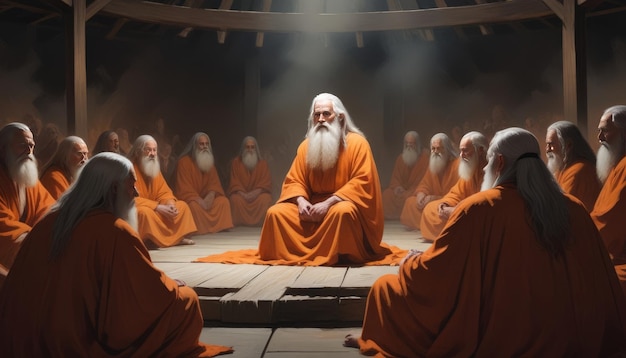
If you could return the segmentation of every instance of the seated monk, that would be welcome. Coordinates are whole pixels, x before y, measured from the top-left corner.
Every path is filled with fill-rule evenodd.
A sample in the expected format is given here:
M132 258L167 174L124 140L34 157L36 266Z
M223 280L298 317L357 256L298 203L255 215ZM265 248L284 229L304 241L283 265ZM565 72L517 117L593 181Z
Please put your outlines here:
M461 140L459 145L460 153L460 162L458 168L459 180L442 199L436 200L429 203L424 207L421 217L420 230L422 236L425 240L432 241L438 236L446 224L448 219L458 204L464 199L480 191L480 187L483 180L484 173L483 169L486 164L486 155L488 147L487 138L479 132L473 131L464 135Z
M187 245L195 244L193 240L187 237L197 231L192 215L187 204L183 201L178 201L162 175L157 157L157 142L150 135L143 135L138 137L131 148L130 157L133 162L137 176L137 187L139 196L136 200L138 213L139 235L146 243L148 247L167 247L180 244Z
M197 259L203 262L246 262L293 265L376 264L391 264L399 261L404 251L397 248L391 248L381 242L384 224L379 177L370 147L362 132L356 127L340 99L333 95L325 93L319 95L313 100L308 121L309 127L307 137L300 145L292 165L285 178L278 203L269 208L261 233L258 253L228 253Z
M368 295L361 336L347 335L344 345L359 348L362 354L383 357L620 357L626 352L626 302L611 261L599 233L584 206L577 199L563 193L541 159L538 141L530 132L520 128L509 128L496 133L488 150L482 191L463 200L454 211L442 233L424 253L413 251L401 265L398 273L381 276L373 285Z
M267 210L272 203L271 190L272 185L271 180L271 176L268 163L261 157L256 138L249 136L243 140L239 156L233 159L231 165L231 169L230 182L228 192L231 205L232 216L234 225L257 226L262 224Z
M10 269L24 239L34 225L44 216L55 201L38 179L38 168L36 159L33 153L35 145L32 133L25 124L14 122L6 125L0 129L0 264L6 269Z
M175 190L178 198L186 202L189 206L198 230L197 234L213 233L229 229L233 227L230 204L224 193L214 161L210 139L207 134L200 132L193 136L179 158L176 170Z
M103 152L111 152L120 154L120 149L119 136L115 131L111 130L106 130L99 135L92 151L94 155Z
M101 153L89 161L75 184L58 202L47 216L34 226L24 243L0 293L0 352L7 357L209 357L234 351L230 347L212 346L199 342L203 322L197 294L181 281L170 278L152 264L149 254L136 232L135 189L135 175L132 163L127 159L115 153Z
M396 159L390 180L389 186L384 190L382 194L384 213L385 219L398 220L400 215L405 202L408 197L414 195L414 192L427 170L429 158L428 152L422 149L421 143L419 135L416 131L409 131L404 135L403 149L402 153Z
M429 163L429 168L417 187L414 194L406 199L400 217L400 221L407 229L412 230L420 229L421 216L424 208L429 202L442 198L452 187L458 180L458 167L459 163L457 151L449 137L444 133L437 133L431 139L431 153Z
M47 164L43 166L40 180L42 184L56 201L63 194L76 179L80 170L87 160L89 152L86 144L80 137L74 136L68 136L61 141L56 152Z

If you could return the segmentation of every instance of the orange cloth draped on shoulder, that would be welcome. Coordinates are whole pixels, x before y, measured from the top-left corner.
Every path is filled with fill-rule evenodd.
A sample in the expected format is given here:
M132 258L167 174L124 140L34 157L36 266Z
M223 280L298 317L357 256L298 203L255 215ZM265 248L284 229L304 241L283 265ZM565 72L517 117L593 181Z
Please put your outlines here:
M557 181L564 192L572 195L580 200L584 204L588 211L592 210L601 189L601 184L598 178L595 165L587 161L578 161L573 163L558 174Z
M206 262L248 263L315 266L351 263L369 265L385 265L397 263L406 255L406 251L381 242L384 224L379 178L373 156L369 144L365 138L358 134L348 133L346 138L347 144L340 152L337 164L333 168L326 171L309 169L306 161L308 146L308 139L300 144L294 161L285 179L278 203L269 208L261 234L258 251L250 250L235 251L201 258L196 261ZM299 196L305 197L312 203L320 202L335 194L343 200L331 207L321 223L302 222L299 217L297 204L289 202Z
M20 215L19 193L13 181L10 177L6 168L0 166L0 264L6 268L10 269L17 253L20 249L21 243L16 242L20 235L30 231L32 227L45 215L51 206L55 203L54 199L43 186L39 181L34 187L25 189L25 206L22 214Z
M419 191L429 195L433 195L442 197L455 185L459 178L458 172L459 160L458 158L451 162L440 176L433 174L429 169L425 174L420 183L413 194L406 199L400 217L400 222L405 226L411 229L420 229L422 210L418 209L416 195Z
M159 172L156 177L151 180L146 178L137 165L133 165L137 177L136 186L139 196L135 198L140 236L143 240L149 239L160 247L169 247L177 244L186 236L195 233L197 229L192 215L187 204L183 201L177 200L172 191L167 184L162 174ZM178 211L178 215L171 221L157 213L156 209L159 204L163 204L173 201Z
M205 173L201 171L190 156L187 155L180 158L176 169L176 177L175 188L177 197L188 204L198 229L198 234L213 233L232 228L233 224L231 214L230 202L225 195L215 166ZM215 192L215 197L211 206L207 211L195 200L197 198L204 199L211 191Z
M568 199L572 241L562 256L556 258L538 243L523 199L512 185L508 184L473 195L460 203L441 234L423 254L410 257L400 268L399 273L380 277L373 285L368 296L361 337L358 341L362 354L390 357L493 357L534 356L557 357L575 354L584 357L610 356L626 346L626 303L605 247L587 212L578 201Z
M12 333L0 335L0 350L5 356L17 357L72 356L76 357L133 356L208 357L233 351L231 347L213 346L199 342L203 322L197 294L190 287L180 286L152 264L148 251L132 228L124 221L105 211L93 210L77 224L61 256L55 259L50 258L53 227L57 214L52 213L35 226L27 238L5 283L5 288L0 294L0 331Z
M396 159L392 174L388 188L384 190L382 196L383 200L384 216L387 219L399 219L403 207L406 200L409 196L414 195L415 190L428 169L429 161L429 151L422 150L416 162L411 167L407 166L400 155ZM394 192L396 187L402 187L405 191L399 195Z
M262 224L263 220L268 209L272 203L271 188L272 187L270 170L267 161L260 159L253 170L248 170L242 161L240 156L234 158L231 164L230 183L228 191L231 205L233 225L240 225L253 226ZM254 190L261 190L260 194L250 202L237 192L241 192L248 193Z
M52 197L56 200L69 188L70 184L70 179L66 177L66 176L61 169L55 166L50 166L43 174L40 179L42 184L48 191Z
M598 196L593 209L590 214L595 224L598 229L611 257L625 294L626 294L626 223L625 216L626 210L626 156L621 160L609 174Z
M421 217L420 228L421 234L423 238L432 241L438 236L448 221L443 219L439 216L438 208L441 203L444 203L451 207L455 207L464 199L480 191L484 175L482 168L477 168L470 180L459 179L449 192L441 199L430 202L425 206Z

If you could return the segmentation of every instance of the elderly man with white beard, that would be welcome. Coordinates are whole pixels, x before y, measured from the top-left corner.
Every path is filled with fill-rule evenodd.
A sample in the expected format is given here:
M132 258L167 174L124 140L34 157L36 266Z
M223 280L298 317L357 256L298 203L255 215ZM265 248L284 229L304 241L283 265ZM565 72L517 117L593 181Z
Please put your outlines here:
M382 194L384 213L385 219L398 220L407 197L414 195L415 190L428 169L429 159L428 151L423 150L418 132L414 131L409 131L404 135L403 150L396 159L390 180L389 186L384 190Z
M257 226L262 224L267 210L272 203L271 188L272 188L271 175L267 161L261 157L257 141L254 137L248 136L243 139L241 147L240 154L232 160L231 165L229 186L228 191L232 213L233 225Z
M213 233L233 228L230 203L223 190L216 167L210 139L206 133L198 132L191 139L179 157L175 173L175 193L179 199L185 201L190 207L199 234Z
M42 184L56 200L62 195L77 178L80 170L86 162L88 158L89 152L86 144L81 137L74 136L68 136L61 141L54 155L41 169L42 174L40 180Z
M598 126L598 139L601 145L598 151L596 164L598 175L603 185L593 208L590 214L597 227L610 254L622 287L626 295L626 221L624 217L626 210L626 105L616 105L605 110L600 119Z
M464 199L480 191L484 173L483 168L487 163L486 157L488 146L488 139L480 132L473 131L466 134L461 138L459 147L460 151L460 161L458 169L459 180L442 199L432 201L425 206L421 217L420 228L422 237L427 240L432 241L438 236L457 205Z
M0 295L0 331L12 333L0 335L0 350L5 356L16 357L66 356L85 357L122 356L147 357L151 356L204 357L233 351L230 347L213 346L198 342L203 323L197 294L181 281L170 278L152 264L148 251L136 233L135 188L135 176L132 163L127 159L115 153L102 153L93 157L85 166L78 180L58 201L47 216L35 225L25 241Z
M424 207L430 202L442 198L457 182L459 178L458 171L459 161L457 152L450 138L444 133L437 133L432 137L430 142L431 152L428 170L415 190L415 194L406 199L400 217L400 221L407 229L412 230L420 229L421 218Z
M313 266L343 264L390 264L399 261L406 251L390 247L381 242L384 225L380 183L373 155L368 142L361 131L356 127L341 100L335 95L323 93L313 98L308 119L308 132L306 138L299 146L295 157L283 183L281 194L277 203L268 209L261 233L258 252L238 251L197 259L203 262L219 262L300 265Z
M596 173L596 156L576 125L567 121L558 121L548 127L546 133L546 149L547 166L565 193L570 194L582 201L588 211L592 210L601 188L601 184Z
M33 153L35 145L31 131L26 125L16 122L5 125L0 131L0 267L10 269L24 239L31 229L45 214L55 201L38 179L37 163ZM2 275L0 275L0 287L2 283Z
M157 153L157 141L149 135L141 135L135 141L130 151L129 156L134 165L137 181L136 185L139 195L136 199L136 203L138 214L139 234L149 248L166 247L177 245L191 245L195 242L188 237L197 231L192 215L187 204L183 201L177 200L161 173Z

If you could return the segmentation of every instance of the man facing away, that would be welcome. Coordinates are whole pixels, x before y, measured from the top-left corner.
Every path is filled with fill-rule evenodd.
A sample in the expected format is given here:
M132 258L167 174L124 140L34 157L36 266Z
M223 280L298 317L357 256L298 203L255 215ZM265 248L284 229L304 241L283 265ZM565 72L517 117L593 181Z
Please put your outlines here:
M233 351L230 347L211 346L198 342L203 324L198 298L192 289L170 278L152 264L149 254L136 232L135 189L135 175L131 161L117 154L103 153L93 157L86 165L78 180L28 235L0 294L0 331L12 334L0 334L0 350L8 357L38 357L42 356L65 357L135 356L206 357Z
M408 230L415 230L420 228L421 217L424 207L430 202L442 198L452 187L459 180L458 171L459 162L457 152L452 142L445 133L437 133L431 139L431 152L428 170L417 187L413 196L409 196L405 202L400 217L400 221Z
M135 172L137 176L137 187L139 195L136 200L138 214L139 234L149 247L167 247L175 245L191 245L195 242L187 237L197 231L196 225L188 206L184 201L178 201L162 175L157 157L157 142L150 135L142 135L137 138L132 147L129 156L134 165Z
M596 173L596 156L576 125L567 121L557 121L549 126L546 131L546 148L547 166L565 193L570 194L582 201L588 211L592 210L601 188L601 184Z
M530 132L520 128L510 128L496 132L488 151L488 160L481 192L463 200L454 211L442 233L424 253L413 251L400 266L399 274L384 275L374 283L368 296L361 338L349 334L343 344L360 348L363 354L401 357L440 356L444 357L579 356L583 357L618 356L626 350L626 302L602 239L583 205L568 195L564 195L541 159L538 141Z
M199 131L191 139L179 158L175 173L176 174L175 189L177 197L186 202L189 206L198 230L197 234L213 233L229 229L233 227L230 204L224 193L214 161L213 153L209 136L205 133Z
M268 164L261 156L257 141L254 137L248 136L243 139L241 147L240 154L232 160L229 186L228 191L233 221L233 225L257 226L262 224L267 210L272 203L271 188L272 187L271 176Z
M403 149L402 153L396 159L390 180L389 187L384 190L382 194L385 219L398 220L400 215L405 202L408 197L414 195L414 191L428 169L429 156L427 151L422 150L421 142L418 132L414 131L409 131L404 135Z
M597 154L597 173L603 185L593 208L590 214L600 233L611 257L623 289L626 295L626 222L625 218L626 208L626 106L618 105L606 109L601 118L598 125L598 139L601 145Z
M458 204L464 199L480 191L484 173L483 168L487 162L486 157L488 146L487 138L479 132L473 131L466 134L461 138L459 147L460 151L460 161L458 169L459 179L457 182L443 198L429 203L425 206L421 217L420 228L422 237L427 240L432 241L437 237L445 225L448 219Z
M10 269L23 240L34 224L38 222L54 203L54 199L43 186L38 179L38 167L33 152L35 145L31 131L25 124L14 122L6 125L0 129L0 263L6 270ZM3 278L0 274L0 286Z
M74 136L68 136L61 141L57 150L48 163L44 165L41 171L42 173L40 180L42 184L56 201L63 194L76 179L80 170L87 160L89 152L86 144L80 137Z

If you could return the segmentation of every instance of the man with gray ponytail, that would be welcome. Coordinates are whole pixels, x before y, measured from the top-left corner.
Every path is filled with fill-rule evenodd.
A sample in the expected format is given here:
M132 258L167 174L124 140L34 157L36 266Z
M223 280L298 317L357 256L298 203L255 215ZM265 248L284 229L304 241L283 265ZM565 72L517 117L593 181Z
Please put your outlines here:
M0 294L0 331L12 333L0 335L0 352L11 357L65 356L88 357L115 356L137 356L205 357L232 351L230 347L210 346L198 341L203 324L198 298L195 292L181 282L170 278L152 264L148 251L136 232L135 189L136 176L131 162L118 154L105 152L93 157L85 166L77 180L60 198L47 216L35 225L25 240Z
M368 298L361 337L347 335L344 345L360 348L362 353L370 355L412 357L433 355L446 357L491 356L579 356L583 357L618 356L626 352L626 303L610 259L597 230L583 204L563 193L540 157L540 146L533 134L519 127L497 131L488 149L483 190L460 202L442 232L424 253L412 251L400 267L398 274L381 276L372 287Z
M624 218L626 211L626 105L617 105L606 109L601 117L598 127L598 139L601 145L598 151L596 164L598 175L603 185L593 208L590 214L595 223L610 254L620 281L623 290L626 295L626 222Z

